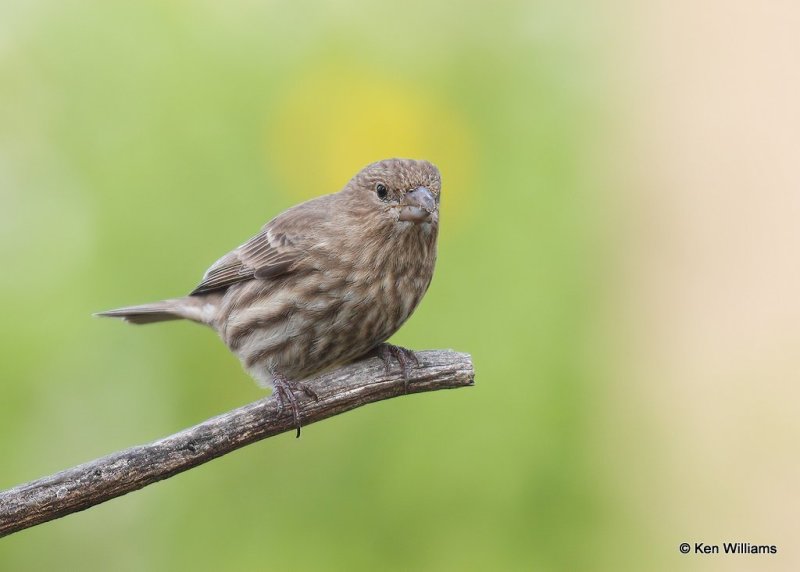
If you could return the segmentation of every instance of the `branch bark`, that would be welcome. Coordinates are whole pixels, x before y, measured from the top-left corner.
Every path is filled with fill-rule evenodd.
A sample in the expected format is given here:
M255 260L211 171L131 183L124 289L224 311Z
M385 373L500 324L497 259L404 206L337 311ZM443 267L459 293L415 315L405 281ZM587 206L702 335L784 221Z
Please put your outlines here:
M197 466L249 444L294 429L292 412L288 406L279 416L276 400L271 396L213 418L158 441L130 448L46 477L0 492L0 537L85 509L141 488ZM313 401L298 391L302 422L304 426L370 403L405 394L405 383L401 372L395 368L387 374L381 360L370 358L309 380L307 384L318 392L319 401ZM436 350L416 352L420 366L412 368L408 386L408 394L474 385L474 371L469 354Z

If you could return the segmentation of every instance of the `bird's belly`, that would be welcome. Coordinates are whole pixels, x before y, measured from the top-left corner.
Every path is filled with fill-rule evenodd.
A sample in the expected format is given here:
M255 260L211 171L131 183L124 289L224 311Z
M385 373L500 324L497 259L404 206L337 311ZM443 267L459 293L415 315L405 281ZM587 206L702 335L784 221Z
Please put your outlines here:
M248 371L258 379L263 379L264 372L277 373L298 380L359 357L390 337L412 313L430 281L423 276L409 275L396 276L388 273L381 277L361 280L357 275L326 288L277 290L244 308L230 313L223 338Z

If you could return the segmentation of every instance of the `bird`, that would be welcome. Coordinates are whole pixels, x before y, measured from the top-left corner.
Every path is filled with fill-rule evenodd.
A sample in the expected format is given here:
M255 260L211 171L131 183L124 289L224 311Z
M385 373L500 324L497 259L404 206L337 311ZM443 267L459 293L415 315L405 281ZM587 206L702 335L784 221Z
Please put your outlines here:
M369 355L378 355L388 371L392 357L400 364L407 386L411 362L419 363L413 351L386 342L414 312L431 283L437 256L441 175L436 165L424 160L396 158L374 162L361 169L341 190L294 205L265 224L257 234L216 261L204 274L199 284L186 296L99 312L97 316L119 318L134 325L186 319L212 328L259 385L272 388L281 414L288 403L297 433L300 437L301 417L296 392L318 399L316 392L303 380Z

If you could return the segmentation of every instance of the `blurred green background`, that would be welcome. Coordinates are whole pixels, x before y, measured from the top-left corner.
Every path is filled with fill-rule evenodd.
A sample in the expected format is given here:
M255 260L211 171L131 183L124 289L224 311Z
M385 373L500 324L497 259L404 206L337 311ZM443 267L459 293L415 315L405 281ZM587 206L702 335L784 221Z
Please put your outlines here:
M308 427L299 441L288 434L256 444L139 492L0 540L0 570L612 570L733 569L753 562L678 554L680 541L779 543L780 554L759 565L791 569L788 516L799 507L785 499L799 471L791 452L799 432L793 408L797 365L796 245L797 181L788 168L799 118L783 116L798 88L780 62L759 75L760 89L742 79L785 50L793 20L775 12L756 19L741 5L731 13L718 1L698 10L686 5L582 2L406 3L208 1L76 2L0 0L0 291L4 324L0 332L0 489L178 430L263 396L212 331L181 322L137 328L89 317L95 311L174 296L191 290L211 263L285 208L306 198L337 190L363 165L389 156L431 159L443 173L442 220L437 274L422 306L392 341L414 348L451 348L472 353L477 373L475 388L390 400ZM684 47L672 52L676 30Z

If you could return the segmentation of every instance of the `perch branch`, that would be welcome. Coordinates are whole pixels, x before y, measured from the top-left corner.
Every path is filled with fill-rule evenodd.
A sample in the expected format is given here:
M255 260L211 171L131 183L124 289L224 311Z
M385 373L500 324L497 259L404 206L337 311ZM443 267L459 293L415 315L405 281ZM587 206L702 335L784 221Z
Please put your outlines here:
M124 450L55 474L0 492L0 537L85 509L175 475L254 442L295 429L291 409L286 407L280 416L275 398L268 397L213 418L158 441ZM370 403L404 395L404 379L396 366L387 374L381 361L371 358L309 380L308 384L318 392L319 401L314 401L298 392L303 426L307 425ZM420 364L412 369L407 392L415 393L473 385L474 373L470 355L451 351L417 351Z

